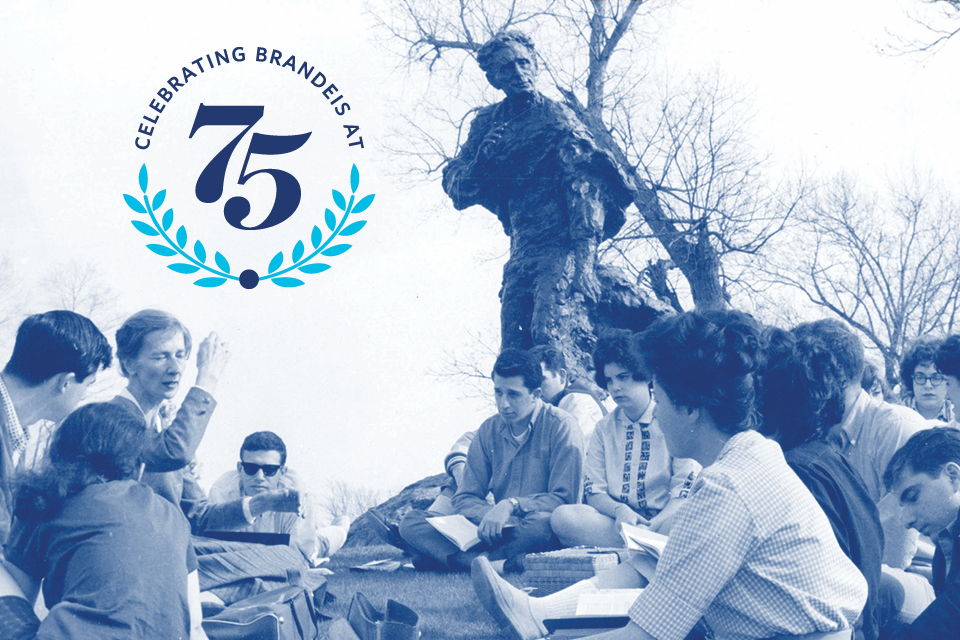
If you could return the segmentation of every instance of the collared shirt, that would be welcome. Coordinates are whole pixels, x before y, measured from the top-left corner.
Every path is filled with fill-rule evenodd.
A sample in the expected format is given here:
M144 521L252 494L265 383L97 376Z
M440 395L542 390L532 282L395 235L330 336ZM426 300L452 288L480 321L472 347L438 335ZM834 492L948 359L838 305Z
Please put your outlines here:
M469 448L462 484L453 499L456 512L478 522L492 506L486 502L486 495L492 492L496 502L513 497L518 498L522 512L551 512L560 504L578 502L580 490L582 463L582 444L578 427L573 417L561 410L538 400L530 421L529 437L520 445L511 433L511 426L497 414L486 420L479 429Z
M885 470L894 453L915 433L930 426L918 413L904 406L890 404L870 397L865 391L861 390L843 422L839 431L842 441L841 452L864 482L872 499L877 503L886 492L882 479Z
M839 547L828 520L808 490L786 464L778 445L751 430L733 435L723 447L716 461L701 471L688 497L676 514L669 540L658 564L654 579L629 609L630 619L659 640L682 640L702 616L719 640L741 640L834 631L851 628L865 604L868 584Z
M944 556L945 560L945 565L948 569L953 566L954 555L956 551L955 545L958 535L960 535L960 513L952 523L938 534L936 542Z
M18 464L19 460L26 448L30 437L28 430L22 426L16 413L15 408L4 383L0 377L0 414L0 424L5 424L9 435L12 449L10 455L14 465Z
M696 461L670 457L664 437L653 415L655 404L652 400L638 421L631 421L620 407L599 422L588 447L584 475L585 493L590 494L608 493L614 500L627 504L635 511L648 513L651 517L663 509L671 498L686 497L701 466Z

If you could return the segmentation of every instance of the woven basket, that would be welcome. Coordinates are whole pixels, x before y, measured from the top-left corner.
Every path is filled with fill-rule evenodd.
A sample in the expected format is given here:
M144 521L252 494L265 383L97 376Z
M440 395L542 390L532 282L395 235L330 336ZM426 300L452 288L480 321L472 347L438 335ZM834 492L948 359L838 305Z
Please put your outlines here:
M526 555L523 561L524 571L522 578L526 586L537 589L530 595L538 597L554 593L580 581L594 577L598 572L618 566L619 558L615 550L592 547L577 547L562 550Z

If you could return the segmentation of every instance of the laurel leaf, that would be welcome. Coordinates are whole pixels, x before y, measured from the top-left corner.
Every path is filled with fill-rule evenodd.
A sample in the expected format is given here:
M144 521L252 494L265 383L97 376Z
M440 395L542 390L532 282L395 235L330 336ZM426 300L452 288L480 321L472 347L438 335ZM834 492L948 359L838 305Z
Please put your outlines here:
M167 257L174 256L177 252L173 249L166 245L154 244L146 245L148 249L159 255Z
M283 252L278 252L274 257L269 264L268 269L268 274L272 273L278 269L282 265L283 261Z
M314 248L318 248L322 241L322 233L319 227L315 225L313 228L311 235L311 241Z
M274 278L270 280L277 285L283 287L295 287L303 285L305 283L303 281L295 278L287 277L283 277L279 278Z
M341 231L340 234L342 236L349 236L354 234L360 231L365 225L367 221L357 221L350 224Z
M195 273L201 269L195 265L186 263L175 263L168 265L168 268L178 273L186 274Z
M335 229L337 222L336 217L330 209L325 209L325 221L328 227L331 231Z
M295 263L299 261L302 257L304 252L304 245L302 241L298 241L295 246L292 252L292 261Z
M174 217L174 213L172 209L168 209L163 216L162 220L162 224L164 231L168 231L172 224Z
M143 164L139 172L139 185L144 195L147 189L148 181L148 176L146 166L147 165Z
M193 283L194 284L201 287L210 288L221 286L228 279L219 277L209 277L205 278L201 278Z
M376 194L370 194L359 201L354 207L351 213L359 213L365 211L372 203Z
M146 209L142 203L137 199L130 195L124 194L124 198L129 207L135 211L139 213L146 213Z
M204 247L201 242L197 240L194 246L194 252L197 258L201 263L205 263L206 259L206 251Z
M299 270L305 273L312 274L319 273L326 270L331 266L323 263L314 263L299 267Z
M155 212L162 204L165 198L166 190L164 189L159 192L155 195L152 203L152 207Z
M138 231L148 236L158 236L159 232L150 225L140 221L133 220L132 223Z
M332 190L333 198L338 207L342 210L346 211L346 201L344 197L340 192L336 190Z
M187 233L185 227L181 225L181 226L176 233L176 240L180 248L184 247L187 241Z
M351 170L351 189L354 194L359 186L359 173L356 165L354 164Z
M230 266L226 258L219 252L215 252L215 261L218 267L225 273L230 274Z
M353 246L349 244L340 244L329 248L321 252L322 255L331 257L339 255L343 253Z

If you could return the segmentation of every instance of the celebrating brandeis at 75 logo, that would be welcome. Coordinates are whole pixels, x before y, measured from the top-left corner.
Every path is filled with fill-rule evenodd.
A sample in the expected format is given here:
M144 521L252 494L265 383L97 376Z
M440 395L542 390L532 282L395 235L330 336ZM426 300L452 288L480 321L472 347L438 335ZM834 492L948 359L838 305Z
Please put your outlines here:
M213 289L232 281L249 290L266 280L288 289L306 284L305 275L319 274L333 266L331 260L353 247L347 239L363 229L375 195L360 189L364 142L359 112L317 65L275 49L256 47L256 55L249 61L242 45L205 54L166 80L150 101L135 131L134 144L142 158L135 181L140 193L124 190L123 199L137 215L131 222L135 230L150 238L145 248L166 259L163 264L171 271L193 277L192 284Z

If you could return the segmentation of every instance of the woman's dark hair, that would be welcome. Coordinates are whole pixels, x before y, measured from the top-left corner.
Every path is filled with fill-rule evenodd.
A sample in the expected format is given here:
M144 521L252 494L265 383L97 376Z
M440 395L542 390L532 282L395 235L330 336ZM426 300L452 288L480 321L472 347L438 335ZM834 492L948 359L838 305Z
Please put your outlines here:
M641 362L631 348L631 342L634 332L624 329L613 329L600 334L593 356L595 371L595 379L598 386L603 389L608 388L604 369L607 364L618 364L633 374L633 380L641 381L645 379L641 366Z
M144 341L148 334L155 332L179 331L183 336L186 353L188 358L192 348L192 338L188 329L173 315L164 311L152 309L145 309L134 314L125 321L116 334L117 349L116 354L121 366L121 373L125 376L129 375L123 363L138 357Z
M80 407L68 416L54 434L47 456L41 469L24 477L17 494L15 513L20 519L50 519L60 511L64 500L78 493L89 485L137 477L146 429L145 419L129 409L109 403L92 403Z
M706 409L720 431L731 434L759 427L760 419L756 406L755 372L762 363L763 351L759 324L750 315L735 311L686 312L686 313L662 319L634 338L633 345L643 365L644 371L653 377L676 405Z
M836 358L825 342L812 335L797 338L789 332L779 329L770 329L764 334L767 347L766 362L760 373L760 392L758 405L764 422L761 432L768 436L777 435L784 451L823 436L833 426L841 422L844 411L844 393L846 386L846 376Z
M936 365L938 351L943 342L943 337L926 335L918 338L910 343L901 360L900 369L901 395L904 400L914 397L912 377L917 366L928 364Z

